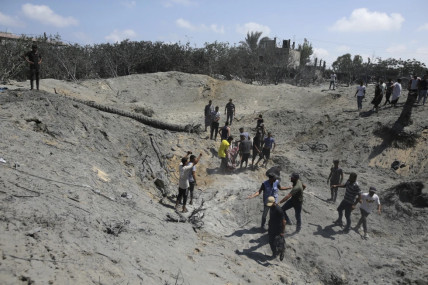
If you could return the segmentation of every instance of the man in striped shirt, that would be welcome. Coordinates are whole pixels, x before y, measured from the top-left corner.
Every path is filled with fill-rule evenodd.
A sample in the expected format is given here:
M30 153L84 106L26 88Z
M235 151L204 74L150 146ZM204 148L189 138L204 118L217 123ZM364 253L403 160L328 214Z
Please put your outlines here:
M351 173L348 180L345 184L337 185L331 185L331 188L339 187L342 188L346 188L344 198L337 209L339 215L337 220L333 223L337 225L342 225L342 221L343 211L345 211L346 225L344 229L344 233L349 232L351 225L351 213L360 200L361 198L361 191L357 181L357 173Z

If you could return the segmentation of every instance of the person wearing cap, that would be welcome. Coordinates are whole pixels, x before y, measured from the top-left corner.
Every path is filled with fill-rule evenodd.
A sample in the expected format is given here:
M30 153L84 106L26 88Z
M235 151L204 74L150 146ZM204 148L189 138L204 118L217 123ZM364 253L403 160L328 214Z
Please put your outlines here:
M258 196L263 193L263 200L264 208L262 216L261 226L262 230L266 230L265 229L266 218L270 208L267 204L268 202L268 198L271 196L275 198L275 202L277 202L278 196L278 191L281 190L285 190L289 188L282 187L281 188L280 183L276 175L272 173L268 173L268 180L264 181L261 185L259 190L253 194L247 197L247 199L251 199Z
M359 185L357 181L357 173L351 173L348 180L345 184L337 185L331 185L332 188L337 187L342 188L346 188L344 198L337 209L338 213L338 219L333 224L343 226L342 220L343 212L345 210L345 217L347 222L345 227L344 232L345 233L349 232L351 225L351 213L352 211L358 203L361 195L361 191Z
M300 232L301 228L301 215L303 200L303 192L306 187L301 181L299 173L293 173L290 177L290 181L292 182L292 186L284 187L284 190L288 190L291 189L290 193L285 196L279 203L280 204L285 202L286 203L282 206L287 224L292 224L286 212L286 211L294 207L296 222L296 232Z
M381 214L381 206L379 198L377 194L375 194L376 192L376 188L374 187L370 187L369 189L369 193L362 193L359 202L361 203L360 207L361 217L356 226L354 230L358 232L361 225L363 225L364 234L364 238L368 240L367 227L367 218L368 216L374 209L377 205L377 208L378 214Z
M30 71L30 83L31 89L32 91L34 87L33 82L35 78L36 81L36 87L38 91L39 89L39 85L40 69L40 65L42 62L42 57L40 53L38 52L38 48L36 44L32 44L32 50L27 52L24 56L24 59L29 63Z
M219 156L221 160L220 169L223 173L226 171L227 167L227 162L229 150L229 148L233 140L233 136L229 136L226 140L222 140L221 144L218 151L218 156Z
M338 189L337 187L332 188L331 186L333 185L342 184L343 178L343 171L339 166L339 161L340 160L337 159L333 160L333 167L331 167L330 173L328 178L326 182L330 184L331 197L328 201L332 201L334 204L336 201Z
M286 222L283 210L275 201L275 197L269 196L267 200L266 206L270 208L270 213L268 225L268 230L269 242L272 252L272 257L276 257L279 253L280 257L281 262L284 258L285 244L284 235Z
M189 182L189 177L193 169L193 166L197 164L202 156L201 152L198 157L193 159L193 163L188 161L188 156L193 153L189 151L188 151L186 155L181 160L181 162L179 166L179 191L175 207L178 208L180 199L183 199L183 205L182 212L186 212L188 211L186 207L187 197L187 192L190 185Z
M229 99L229 102L226 104L225 109L225 113L227 116L227 117L226 121L229 122L229 125L232 125L232 121L234 116L235 116L235 106L232 102L232 99Z

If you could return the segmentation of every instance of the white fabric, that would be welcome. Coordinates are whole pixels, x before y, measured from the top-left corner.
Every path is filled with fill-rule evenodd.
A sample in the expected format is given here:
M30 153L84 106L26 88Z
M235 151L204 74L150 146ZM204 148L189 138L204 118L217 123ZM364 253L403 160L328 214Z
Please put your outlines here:
M363 193L361 196L361 204L360 208L361 208L367 212L367 213L371 213L379 204L380 206L380 201L378 195L376 194L373 195L373 197L370 197L369 193Z
M193 177L193 172L196 172L196 167L197 166L193 165L192 170L189 175L189 182L194 182L195 181Z
M386 90L386 84L384 83L383 82L380 86L382 94L385 94Z
M365 96L365 92L363 92L367 89L366 88L365 86L358 86L357 89L357 96Z
M331 77L331 81L335 81L336 79L336 74L332 74Z
M400 97L402 89L402 87L400 83L397 82L393 84L393 89L392 96L391 100L395 100Z
M179 188L183 189L187 189L190 185L189 184L189 172L190 174L193 168L193 163L190 163L190 162L186 165L184 167L182 163L180 163L179 170Z

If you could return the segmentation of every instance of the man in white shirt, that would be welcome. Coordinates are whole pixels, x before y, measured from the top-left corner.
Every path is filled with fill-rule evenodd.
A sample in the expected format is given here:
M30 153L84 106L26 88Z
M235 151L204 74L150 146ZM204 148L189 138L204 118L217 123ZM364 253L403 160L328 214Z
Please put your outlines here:
M375 209L376 205L377 207L378 214L381 214L381 206L379 198L377 194L375 194L376 190L376 188L374 187L370 187L369 192L370 193L364 193L362 194L359 202L361 203L360 209L361 213L361 217L355 228L356 231L358 231L362 223L363 227L364 233L364 238L368 239L367 228L367 216Z
M397 79L397 81L393 84L393 88L391 100L391 106L392 104L395 108L401 94L402 88L401 83L401 79Z
M202 155L202 152L197 159L196 157L193 162L189 162L188 159L188 155L192 154L192 152L188 151L185 157L182 158L181 161L179 168L179 193L177 197L176 205L176 208L178 208L180 199L182 198L183 200L183 205L182 212L186 212L188 211L186 207L187 197L187 191L190 185L189 182L189 177L193 169L193 166L197 164Z
M357 88L357 92L356 90L355 96L357 96L357 100L358 108L359 112L362 108L362 101L365 95L366 91L366 87L364 86L362 81L360 81L360 85Z

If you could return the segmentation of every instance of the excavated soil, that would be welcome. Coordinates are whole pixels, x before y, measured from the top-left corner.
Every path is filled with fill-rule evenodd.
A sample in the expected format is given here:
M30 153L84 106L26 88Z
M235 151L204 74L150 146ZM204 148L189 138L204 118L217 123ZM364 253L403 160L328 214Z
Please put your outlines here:
M339 87L334 91L322 86L298 87L285 84L266 86L247 85L236 81L220 81L207 76L169 72L74 83L47 79L41 81L41 91L28 91L28 83L12 82L0 95L0 235L0 281L4 284L428 284L428 247L427 222L428 132L427 107L418 106L413 109L413 124L404 130L415 135L412 147L395 147L378 130L392 126L403 108L383 108L377 113L372 112L369 102L374 94L374 86L369 86L363 112L357 113L354 87ZM304 196L302 232L296 234L294 225L287 226L285 260L272 259L267 234L260 231L262 198L247 199L266 178L266 168L237 170L224 176L218 172L220 162L216 155L220 142L209 140L206 133L175 132L151 127L129 118L96 109L84 103L90 101L172 124L187 125L204 124L203 109L210 99L223 110L230 97L237 107L231 134L236 136L241 125L253 135L256 115L263 114L267 129L273 133L277 146L268 167L281 167L281 184L288 187L290 173L298 171L307 187ZM367 192L370 186L376 186L383 206L382 214L373 213L368 217L369 239L365 240L359 232L342 233L341 228L332 224L337 217L337 204L328 203L330 192L326 181L334 158L338 158L347 178L351 172L356 172L362 191ZM197 184L194 203L186 214L175 211L179 160L188 151L204 154L197 168ZM351 214L354 226L360 214L358 209ZM395 161L399 161L399 168L390 168ZM345 192L339 189L339 202ZM294 212L288 213L294 223Z

